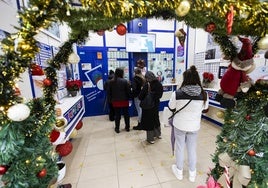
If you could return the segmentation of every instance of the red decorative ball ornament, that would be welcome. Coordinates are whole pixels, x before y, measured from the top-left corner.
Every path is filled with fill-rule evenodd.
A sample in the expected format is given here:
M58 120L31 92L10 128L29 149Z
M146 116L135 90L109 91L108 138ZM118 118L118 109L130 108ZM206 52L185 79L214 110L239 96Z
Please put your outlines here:
M246 115L246 117L245 117L248 122L251 118L251 116L250 115Z
M256 152L252 149L250 150L246 153L250 156L255 156L256 154Z
M58 138L60 136L60 132L56 130L52 130L52 132L50 134L50 140L51 142L55 142Z
M36 175L40 178L42 178L46 176L47 174L47 170L44 168Z
M60 144L56 146L56 152L58 152L60 156L64 157L65 156L69 155L72 151L73 147L72 143L70 141L66 141L64 144Z
M78 130L82 128L83 124L82 120L80 120L76 126L75 129Z
M126 26L123 24L119 24L118 26L117 24L116 30L119 35L121 35L121 36L126 34L127 30Z
M4 165L0 165L0 175L4 175L7 171L8 170L8 166Z
M52 83L53 82L49 79L47 78L43 80L44 87L45 86L50 86Z
M31 64L31 68L30 66L32 75L39 76L44 75L44 72L40 65L36 64Z
M210 33L214 32L216 28L216 24L214 22L210 22L206 24L205 27L205 31L209 33Z

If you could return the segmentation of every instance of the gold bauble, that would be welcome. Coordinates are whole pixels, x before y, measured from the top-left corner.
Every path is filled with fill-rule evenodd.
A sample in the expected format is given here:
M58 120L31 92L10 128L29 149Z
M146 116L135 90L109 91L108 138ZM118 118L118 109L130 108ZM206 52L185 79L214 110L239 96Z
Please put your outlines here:
M175 10L176 15L180 16L181 17L185 16L189 11L190 9L190 4L188 0L182 0L180 4Z
M261 95L263 93L260 91L256 91L257 96L258 95Z
M266 34L266 36L260 39L258 43L258 45L259 49L263 50L268 49L268 34Z
M216 114L217 117L222 119L224 116L224 112L222 111L218 111Z
M75 138L77 136L78 132L75 128L70 135L70 138Z
M67 122L66 118L62 117L61 118L57 118L56 122L56 126L57 128L61 128L65 126L66 124L67 126Z

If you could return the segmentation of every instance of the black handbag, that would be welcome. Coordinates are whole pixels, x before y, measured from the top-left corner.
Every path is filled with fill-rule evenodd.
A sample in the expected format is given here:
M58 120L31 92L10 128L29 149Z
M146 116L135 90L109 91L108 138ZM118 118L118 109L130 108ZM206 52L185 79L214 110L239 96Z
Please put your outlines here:
M150 109L154 107L155 106L155 102L150 88L150 84L148 82L148 92L144 99L142 101L141 99L140 106L142 109Z

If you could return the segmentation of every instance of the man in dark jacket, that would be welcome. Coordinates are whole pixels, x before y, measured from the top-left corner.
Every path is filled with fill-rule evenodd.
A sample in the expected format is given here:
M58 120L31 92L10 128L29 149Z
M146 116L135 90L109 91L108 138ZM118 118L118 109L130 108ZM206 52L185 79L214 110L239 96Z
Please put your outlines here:
M115 132L118 133L120 132L120 126L121 112L123 112L124 119L125 123L125 129L128 133L130 129L129 103L129 99L131 98L131 89L130 85L127 80L123 78L124 72L124 70L120 68L116 68L114 78L109 82L107 92L108 101L111 101L113 107L115 112Z

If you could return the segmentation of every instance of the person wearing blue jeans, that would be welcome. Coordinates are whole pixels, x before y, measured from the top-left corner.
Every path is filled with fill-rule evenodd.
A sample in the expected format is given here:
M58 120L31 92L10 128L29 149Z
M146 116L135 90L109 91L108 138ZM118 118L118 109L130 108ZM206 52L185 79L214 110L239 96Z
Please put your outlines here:
M140 101L137 96L136 98L135 96L134 101L135 107L137 112L138 118L138 126L140 124L141 120L142 109L141 109L140 105Z
M132 83L132 90L134 101L135 107L137 111L138 117L138 125L133 127L134 130L141 130L141 125L140 125L142 113L142 110L140 106L140 101L138 97L145 82L145 77L144 77L140 68L136 68L134 71L134 75Z
M176 163L176 167L179 169L183 169L184 159L184 152L185 144L187 149L188 162L189 170L190 172L194 172L196 169L196 160L197 162L196 153L196 149L197 135L197 131L190 132L178 130L175 126L174 129L175 140L175 145L176 151L175 149Z
M197 137L201 122L202 111L208 108L208 104L209 102L207 93L203 89L200 80L199 74L197 71L195 66L191 66L189 70L188 68L183 74L183 81L179 89L173 92L169 101L168 106L171 111L180 111L174 115L172 123L174 127L175 147L175 153L176 163L172 167L172 171L178 180L183 180L184 155L184 149L186 145L188 159L189 181L195 182L196 174L196 169L197 157L196 153Z

